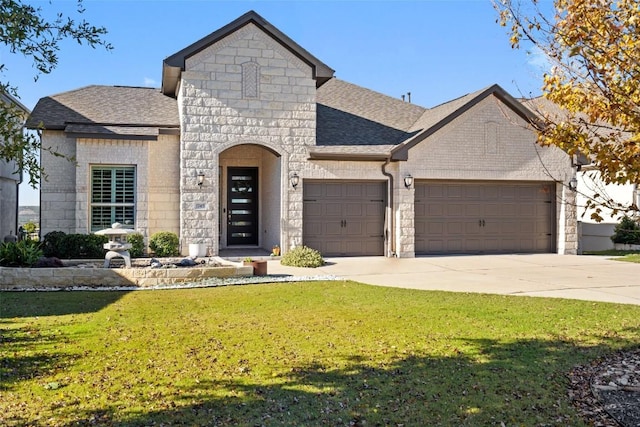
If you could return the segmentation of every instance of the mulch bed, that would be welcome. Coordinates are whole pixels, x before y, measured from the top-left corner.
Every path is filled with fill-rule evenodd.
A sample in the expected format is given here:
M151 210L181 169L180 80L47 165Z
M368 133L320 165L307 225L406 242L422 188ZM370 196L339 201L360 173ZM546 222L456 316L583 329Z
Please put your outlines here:
M597 427L640 427L640 349L628 351L618 352L601 359L594 361L590 364L574 368L568 375L570 383L569 396L580 414L587 423Z

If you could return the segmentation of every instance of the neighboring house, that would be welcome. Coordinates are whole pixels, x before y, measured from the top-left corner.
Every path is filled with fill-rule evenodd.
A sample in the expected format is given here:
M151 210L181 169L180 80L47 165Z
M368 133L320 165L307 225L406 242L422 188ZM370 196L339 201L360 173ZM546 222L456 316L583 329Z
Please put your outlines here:
M640 195L636 184L606 184L601 180L599 172L588 165L581 167L577 174L577 210L579 225L579 254L588 251L601 251L615 248L611 239L615 227L625 214L625 208L633 205L640 206ZM599 206L600 212L598 212L592 207L587 208L588 199L597 202L606 202L607 205L622 208L619 213L608 207ZM599 220L592 214L597 214L602 219Z
M578 247L574 193L567 188L575 172L567 155L555 147L539 147L527 123L533 114L499 86L492 86L428 110L334 78L333 70L252 11L164 60L162 89L91 86L41 99L33 111L29 125L43 124L42 145L75 157L77 165L42 152L42 164L50 178L41 187L41 234L56 230L85 233L104 228L117 221L141 231L147 238L157 231L172 231L179 234L183 252L193 243L205 244L213 255L226 248L281 246L283 252L302 244L318 249L325 255L377 255L412 257L421 254L462 253L520 253L553 252L575 255Z
M17 236L18 228L18 207L19 185L22 181L22 173L19 171L15 162L7 162L0 160L0 241L7 239L11 240L13 236ZM9 94L0 92L0 102L14 106L23 113L23 118L26 119L30 111L14 97ZM0 139L0 144L4 143Z

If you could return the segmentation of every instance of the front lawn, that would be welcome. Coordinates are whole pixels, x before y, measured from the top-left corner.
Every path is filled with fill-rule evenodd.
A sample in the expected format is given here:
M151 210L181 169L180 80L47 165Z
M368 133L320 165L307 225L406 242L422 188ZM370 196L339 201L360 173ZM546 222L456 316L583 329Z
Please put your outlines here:
M585 252L584 255L590 255L611 256L613 260L631 262L636 263L640 263L640 254L638 251L622 250L611 249L611 250Z
M351 282L332 281L239 286L219 288L129 292L0 293L1 355L0 424L44 426L105 425L316 426L528 425L582 425L567 397L567 371L617 349L634 347L640 341L640 307L567 300L419 291L369 286Z

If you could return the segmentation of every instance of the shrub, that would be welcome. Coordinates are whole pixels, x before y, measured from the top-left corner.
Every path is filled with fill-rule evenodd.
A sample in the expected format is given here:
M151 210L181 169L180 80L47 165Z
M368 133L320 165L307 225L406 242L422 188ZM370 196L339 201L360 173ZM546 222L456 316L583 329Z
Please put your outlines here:
M626 216L614 227L614 233L611 239L614 243L629 244L640 244L640 224L635 220Z
M127 234L126 241L132 245L130 252L131 257L140 257L144 255L144 236L140 233L130 233L132 234Z
M48 233L44 238L43 247L44 256L49 257L55 257L65 259L89 259L104 258L104 252L103 244L109 240L106 236L91 234L68 234L58 231Z
M43 239L42 246L43 252L45 257L60 257L59 252L60 244L66 233L59 231L53 231L46 234Z
M7 242L0 244L0 265L7 267L30 267L37 263L40 258L42 257L43 253L38 242L29 240L24 240L17 242Z
M171 232L157 232L152 235L150 239L149 244L150 249L154 252L156 256L161 257L175 256L179 255L179 241L178 237L175 233Z
M303 267L308 267L315 268L324 265L324 261L319 251L310 248L305 246L299 246L285 253L281 260L281 264L286 266Z
M26 223L23 226L24 231L29 234L35 233L37 230L37 226L34 222L30 221Z

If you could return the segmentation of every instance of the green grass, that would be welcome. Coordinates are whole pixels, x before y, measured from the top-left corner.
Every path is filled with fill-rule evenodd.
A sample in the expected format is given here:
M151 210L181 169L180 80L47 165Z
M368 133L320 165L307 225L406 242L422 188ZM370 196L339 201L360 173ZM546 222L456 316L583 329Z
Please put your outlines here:
M596 255L617 257L612 259L619 261L631 262L636 263L640 263L640 254L638 251L618 250L613 249L611 250L586 252L584 255Z
M582 425L567 396L567 371L615 350L636 346L640 338L640 307L579 301L404 290L337 281L140 292L0 293L1 356L0 425L66 426L87 425L146 426L150 425L333 426L515 425Z

